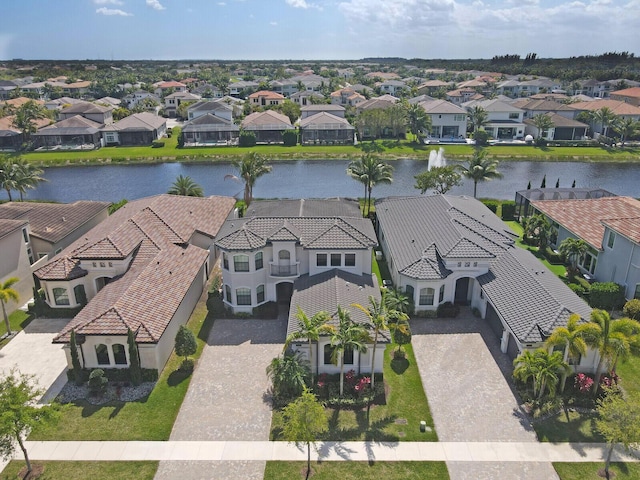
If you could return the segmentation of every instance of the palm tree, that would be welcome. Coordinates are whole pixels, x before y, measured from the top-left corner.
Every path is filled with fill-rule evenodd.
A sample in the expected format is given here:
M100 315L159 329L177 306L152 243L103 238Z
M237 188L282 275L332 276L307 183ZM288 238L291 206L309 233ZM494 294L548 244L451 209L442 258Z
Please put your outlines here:
M513 362L514 366L513 377L518 380L526 384L531 380L533 385L533 395L537 397L537 385L536 376L538 367L537 366L537 359L534 353L529 350L524 350L521 354L516 357Z
M368 216L371 210L371 193L374 186L378 184L387 184L391 183L393 179L392 174L393 170L392 166L384 162L377 157L370 154L365 154L360 159L351 161L347 169L347 174L362 183L365 188L365 203L366 209L364 216Z
M605 310L593 309L591 316L591 321L585 325L582 335L587 345L597 348L600 356L596 370L594 381L595 394L597 393L605 360L614 371L619 359L624 359L629 355L637 352L640 340L640 322L627 318L613 320Z
M610 126L614 123L616 119L616 115L609 107L604 107L595 111L592 116L594 122L598 123L602 126L603 130L603 136L607 137L607 131Z
M45 109L32 100L30 100L16 109L15 115L12 124L15 128L19 129L23 134L27 143L29 140L31 135L36 132L37 129L36 120L45 118Z
M577 239L572 237L568 237L560 243L558 249L559 253L565 257L570 263L571 269L574 273L578 271L578 262L582 256L586 254L589 249L588 244L582 239Z
M24 201L24 196L28 189L35 189L39 183L47 180L42 177L43 171L34 165L21 158L17 158L14 164L15 171L14 188L20 193L20 201Z
M387 290L384 296L384 300L386 307L389 311L397 311L406 314L412 313L412 302L409 298L401 289L396 288Z
M546 248L551 232L551 226L546 217L541 214L537 214L528 218L524 226L524 233L526 236L537 240L538 249L544 250Z
M17 188L17 169L13 161L10 157L6 155L0 158L0 187L6 190L8 197L9 201L12 201L12 197L11 192Z
M253 199L253 188L258 178L267 173L271 172L272 168L267 162L267 158L255 152L249 152L241 158L232 160L233 166L238 169L239 176L230 175L226 175L224 179L231 178L244 181L244 198L245 206L248 207Z
M338 318L338 328L334 330L331 336L331 345L333 348L331 359L334 364L340 363L340 396L343 395L344 387L344 353L347 351L365 353L367 349L366 343L370 340L368 333L364 325L354 322L351 318L348 311L338 306L337 314Z
M289 350L281 356L275 357L267 367L266 372L272 382L273 386L274 395L285 399L297 397L302 393L307 384L307 380L310 375L310 370L309 363L304 359L300 353L295 353Z
M547 389L550 396L554 396L556 391L559 379L559 374L566 375L570 370L569 365L564 361L561 352L556 352L550 353L544 349L539 349L533 352L526 350L517 357L514 361L514 367L513 377L526 383L531 379L533 382L533 394L538 400L541 399Z
M374 336L372 357L371 378L371 387L373 390L375 383L375 364L376 350L379 332L382 331L389 330L388 321L388 311L383 297L381 301L377 301L371 294L368 299L370 304L366 308L359 304L352 304L352 306L357 308L366 314L374 329Z
M546 114L537 114L531 119L538 132L538 139L543 139L543 133L554 127L555 125L551 118Z
M407 122L409 130L415 137L416 142L418 142L420 134L431 130L431 116L426 114L426 112L423 107L418 104L407 104L406 106Z
M481 105L476 105L468 110L467 115L473 132L483 129L488 123L488 113Z
M587 344L582 336L585 324L580 324L580 317L576 314L571 314L566 327L557 327L548 338L545 343L546 346L551 348L556 347L563 347L563 359L566 363L570 360L577 361L581 356L586 354ZM563 392L567 376L565 373L562 377L560 390Z
M461 166L460 168L462 173L465 177L473 180L474 184L474 198L476 197L477 191L477 183L481 181L487 181L496 178L501 178L502 174L497 170L498 160L488 159L485 149L475 149L472 157L467 166Z
M640 129L640 122L631 118L621 118L615 122L613 128L619 133L621 137L621 146L624 147L627 139L634 136Z
M173 195L177 195L197 197L203 197L203 190L201 186L194 182L190 176L179 175L176 179L167 193Z
M19 278L15 277L11 277L4 282L0 284L0 303L2 304L2 308L3 316L6 328L7 334L10 335L12 334L10 324L6 310L5 304L12 300L18 303L19 299L19 295L17 291L12 287L19 282Z
M321 335L333 332L333 327L327 324L331 317L327 312L323 311L317 313L309 318L306 313L298 306L296 317L298 320L298 330L287 336L284 347L285 352L294 340L307 339L309 351L309 362L313 357L312 342L318 342ZM315 370L318 371L318 355L316 349L315 362ZM311 384L314 384L313 368L311 371Z

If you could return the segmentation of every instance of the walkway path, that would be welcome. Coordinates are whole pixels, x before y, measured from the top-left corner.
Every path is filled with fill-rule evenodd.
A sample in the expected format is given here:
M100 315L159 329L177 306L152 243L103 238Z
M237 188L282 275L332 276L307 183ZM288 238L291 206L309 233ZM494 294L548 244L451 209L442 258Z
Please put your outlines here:
M272 359L281 353L286 333L286 322L284 318L278 320L216 319L206 346L200 359L170 436L171 441L218 441L217 445L229 441L268 441L271 421L271 407L264 393L270 388L265 369ZM227 458L223 461L215 455L207 458L217 462L189 462L183 461L161 462L155 480L166 480L178 478L187 480L203 478L203 471L210 478L241 478L251 480L262 480L266 463L259 457Z
M497 338L485 322L472 316L469 309L463 309L460 316L454 319L423 319L412 320L412 343L423 384L430 406L439 440L445 442L517 442L536 447L537 438L527 418L522 414L511 387L505 378L510 378L510 363L508 357L500 352ZM553 479L558 478L551 464L545 461L535 464L515 462L508 456L504 456L505 462L470 463L449 458L447 462L451 480L474 480L499 478L524 480Z

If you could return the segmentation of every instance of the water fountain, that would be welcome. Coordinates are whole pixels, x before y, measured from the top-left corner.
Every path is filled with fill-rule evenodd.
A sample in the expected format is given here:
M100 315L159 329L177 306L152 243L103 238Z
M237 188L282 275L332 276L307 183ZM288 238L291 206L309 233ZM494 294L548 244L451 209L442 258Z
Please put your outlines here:
M441 146L438 151L432 149L429 154L428 165L428 170L430 170L434 167L441 167L446 166L446 160L444 156L444 150Z

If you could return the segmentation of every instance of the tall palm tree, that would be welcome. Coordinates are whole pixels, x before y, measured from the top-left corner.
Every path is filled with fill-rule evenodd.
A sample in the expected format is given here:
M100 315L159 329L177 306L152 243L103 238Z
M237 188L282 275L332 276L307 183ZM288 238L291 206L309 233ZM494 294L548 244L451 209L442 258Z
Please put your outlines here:
M0 187L6 190L8 197L9 201L12 201L12 197L11 192L17 189L17 169L13 159L6 155L0 158Z
M608 129L616 120L616 115L609 107L604 107L595 111L592 116L594 122L600 124L603 129L603 136L607 137Z
M395 288L387 290L384 296L384 301L386 306L389 311L397 311L406 314L412 313L412 308L411 301L407 295L399 288Z
M545 343L547 347L563 347L563 359L566 363L570 360L577 361L582 355L586 355L587 345L582 335L585 328L585 324L580 325L580 317L576 314L571 314L566 327L557 327L548 338ZM566 381L567 375L563 374L560 389L563 392Z
M624 147L627 139L637 134L640 129L640 122L631 118L621 118L613 124L613 128L620 134L621 138L621 146Z
M2 308L3 316L6 328L7 334L11 335L11 329L6 310L5 304L12 300L18 303L19 299L19 295L17 291L12 287L19 282L19 278L15 277L11 277L4 282L0 284L0 303L2 304Z
M473 132L483 129L488 123L488 113L481 105L476 105L467 111L467 115Z
M603 310L593 309L591 316L591 320L584 328L582 335L587 345L597 348L600 356L596 370L594 381L594 388L597 393L605 362L614 370L619 359L625 359L628 355L639 352L636 348L640 347L640 322L627 318L611 319L609 313Z
M244 190L244 201L247 208L253 199L253 188L258 178L267 173L271 172L272 168L267 162L267 158L255 152L249 152L241 158L232 160L233 166L238 169L238 176L230 175L226 175L225 179L230 178L243 181L245 185Z
M360 159L351 161L347 169L347 174L362 183L365 188L365 204L366 210L363 216L368 216L371 210L371 193L374 186L378 184L390 184L393 180L393 167L371 154L365 154Z
M420 141L418 136L422 133L429 132L432 126L431 116L426 114L426 112L422 106L418 104L407 104L405 105L407 116L407 122L409 130L415 137L416 142Z
M314 358L316 372L318 368L318 355L317 348L315 358L312 350L313 342L317 343L321 335L333 332L333 327L327 323L331 317L327 312L321 311L310 317L298 306L296 317L299 323L298 330L288 335L285 341L284 350L287 350L294 340L307 339L309 351L309 362ZM314 381L313 369L311 371L311 385Z
M365 326L355 322L351 318L349 312L338 305L337 315L338 317L338 326L331 335L331 345L333 348L331 359L334 364L340 363L340 396L343 396L344 386L344 355L345 351L365 353L367 349L366 343L370 340L369 335Z
M554 127L555 125L551 118L546 114L537 114L531 119L538 132L538 139L543 139L543 133Z
M583 239L579 239L568 237L560 243L558 249L559 253L565 257L570 263L571 269L574 273L578 271L578 263L581 257L585 255L589 249L588 244Z
M375 383L375 361L378 338L380 331L384 331L389 329L388 322L388 311L383 297L381 301L377 301L371 294L368 298L369 304L366 308L359 304L352 304L352 306L357 308L366 314L374 330L373 349L372 355L371 378L371 387L373 390Z
M24 196L28 189L35 189L39 183L47 180L42 177L43 171L36 166L23 159L17 158L14 165L15 171L15 177L14 181L15 185L15 189L19 192L20 197L20 201L24 201Z
M201 186L193 181L191 177L187 176L179 175L176 179L167 193L173 195L177 195L197 197L203 197L203 190Z
M463 176L474 181L474 199L477 194L477 184L481 181L487 181L496 178L501 178L502 174L497 169L498 162L499 161L487 158L486 150L476 148L472 157L467 166L461 166L460 169Z

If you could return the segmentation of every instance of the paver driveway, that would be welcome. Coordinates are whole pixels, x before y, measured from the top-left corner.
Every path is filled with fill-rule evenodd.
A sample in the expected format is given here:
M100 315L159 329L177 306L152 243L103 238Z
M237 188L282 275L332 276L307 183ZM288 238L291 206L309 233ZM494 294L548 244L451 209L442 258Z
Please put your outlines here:
M511 363L507 356L500 352L498 339L485 322L472 316L467 308L455 319L416 319L411 322L413 336L412 342L425 391L428 398L439 440L445 442L465 441L488 442L537 442L536 435L529 423L521 413L511 385L507 380L511 374ZM558 478L550 463L490 462L447 462L451 480L474 480L499 478L505 480L549 480Z
M265 396L269 383L265 370L270 361L282 351L286 333L286 319L274 320L216 319L208 340L173 428L170 440L268 440L271 420L271 408ZM250 480L263 478L265 461L245 462L177 462L161 462L155 480L176 479L186 480L197 479L222 479L241 478Z

